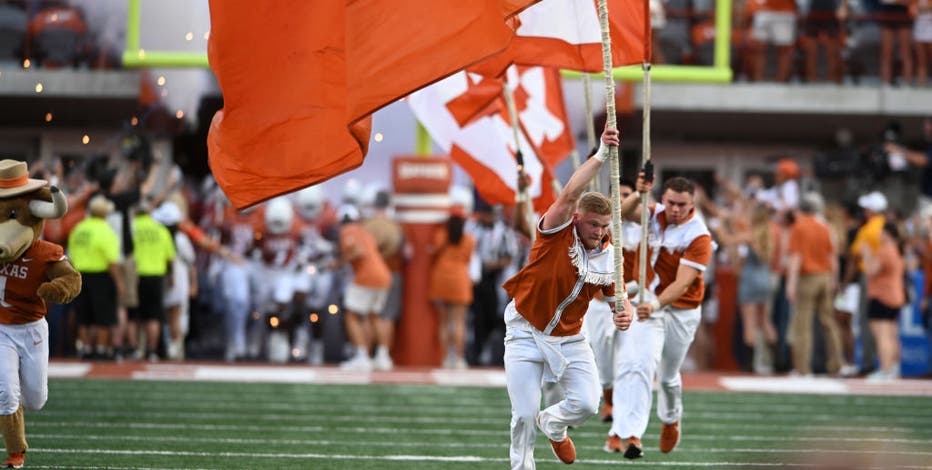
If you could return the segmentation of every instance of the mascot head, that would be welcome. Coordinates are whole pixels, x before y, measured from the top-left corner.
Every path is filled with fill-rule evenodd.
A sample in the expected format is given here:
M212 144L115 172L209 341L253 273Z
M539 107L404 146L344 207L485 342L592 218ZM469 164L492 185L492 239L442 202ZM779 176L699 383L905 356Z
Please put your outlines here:
M49 187L48 181L29 178L26 162L5 159L0 161L0 263L8 263L20 257L39 237L42 232L45 219L58 218L67 213L67 202L63 193L56 187Z

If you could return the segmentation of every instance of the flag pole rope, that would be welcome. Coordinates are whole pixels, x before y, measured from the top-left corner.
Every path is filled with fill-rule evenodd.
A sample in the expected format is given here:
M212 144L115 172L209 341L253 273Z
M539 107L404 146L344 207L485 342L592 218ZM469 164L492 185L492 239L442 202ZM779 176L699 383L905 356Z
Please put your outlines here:
M612 239L614 251L614 268L616 303L616 308L619 312L624 308L627 295L624 279L624 267L620 204L620 197L617 186L620 176L620 166L618 150L618 146L608 146L610 166L610 183L612 207L612 226L613 234ZM611 41L608 15L607 0L598 0L598 10L600 25L606 92L606 129L617 129L615 105L614 81L612 71Z
M651 161L650 117L651 89L651 63L646 61L643 65L644 74L643 81L644 92L642 138L642 165L646 178L653 178L653 167ZM639 303L644 303L647 289L646 283L648 236L648 198L646 194L641 194L641 209L640 213L641 235L641 242L639 246L638 282L639 286Z

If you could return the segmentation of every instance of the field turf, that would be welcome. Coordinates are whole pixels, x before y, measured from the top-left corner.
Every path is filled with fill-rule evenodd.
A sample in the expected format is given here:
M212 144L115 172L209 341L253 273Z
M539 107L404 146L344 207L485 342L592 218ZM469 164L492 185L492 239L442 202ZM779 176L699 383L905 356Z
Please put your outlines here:
M42 411L25 413L30 447L25 468L124 469L500 469L508 467L510 405L504 388L425 385L331 385L52 379L48 404ZM601 450L609 426L594 418L570 433L577 445L578 459L572 468L609 468L620 464L628 468L803 468L932 468L932 397L812 395L687 391L685 397L684 437L676 451L662 455L657 449L659 426L654 416L644 439L645 457L634 462ZM538 435L536 450L538 469L566 468L553 457L546 439Z

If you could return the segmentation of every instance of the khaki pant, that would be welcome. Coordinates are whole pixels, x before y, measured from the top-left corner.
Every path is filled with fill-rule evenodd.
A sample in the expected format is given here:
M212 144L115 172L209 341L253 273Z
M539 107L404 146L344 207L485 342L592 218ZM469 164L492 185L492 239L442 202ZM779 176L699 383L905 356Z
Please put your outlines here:
M139 280L135 260L132 256L128 256L123 259L122 269L124 289L123 296L120 300L120 305L127 308L135 308L139 306L138 288Z
M831 373L837 373L842 363L842 349L840 332L834 318L833 303L833 295L831 291L831 274L827 273L800 275L797 288L797 298L790 327L793 363L795 370L801 374L811 374L811 356L813 336L813 316L816 315L822 326L824 335L827 360L826 369Z

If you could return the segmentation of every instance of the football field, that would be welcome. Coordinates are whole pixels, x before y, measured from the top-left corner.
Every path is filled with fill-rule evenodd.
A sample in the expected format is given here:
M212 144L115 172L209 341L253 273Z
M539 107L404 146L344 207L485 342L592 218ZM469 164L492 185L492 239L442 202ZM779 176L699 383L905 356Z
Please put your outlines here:
M504 387L395 383L341 384L275 383L238 383L227 381L118 380L95 378L71 379L51 379L49 402L42 411L25 413L30 447L26 468L127 469L229 469L233 468L310 469L497 469L508 467L510 405ZM683 439L675 452L662 455L657 449L659 427L654 416L644 440L645 457L634 462L601 450L609 426L594 418L570 433L577 445L578 459L572 468L606 468L620 464L630 468L899 468L932 468L932 396L806 394L686 390ZM539 469L565 468L554 457L545 438L538 436L536 454Z

